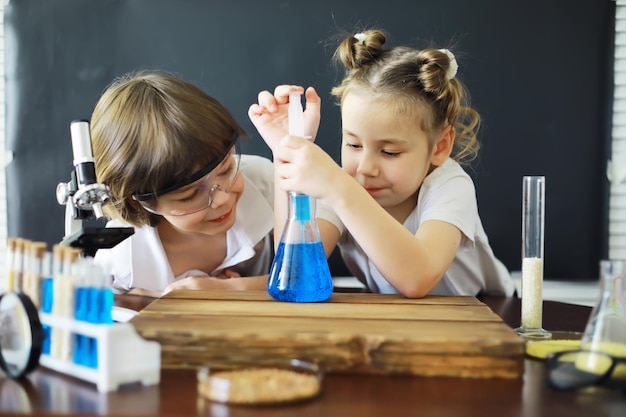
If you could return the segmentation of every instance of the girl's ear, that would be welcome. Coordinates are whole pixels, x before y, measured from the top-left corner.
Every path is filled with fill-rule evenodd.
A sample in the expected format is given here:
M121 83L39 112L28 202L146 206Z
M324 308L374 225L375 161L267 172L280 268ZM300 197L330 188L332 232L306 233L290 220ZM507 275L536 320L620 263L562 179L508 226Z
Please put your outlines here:
M439 138L435 144L432 155L431 164L435 166L439 166L443 164L448 158L452 152L455 136L455 131L451 125L444 128Z

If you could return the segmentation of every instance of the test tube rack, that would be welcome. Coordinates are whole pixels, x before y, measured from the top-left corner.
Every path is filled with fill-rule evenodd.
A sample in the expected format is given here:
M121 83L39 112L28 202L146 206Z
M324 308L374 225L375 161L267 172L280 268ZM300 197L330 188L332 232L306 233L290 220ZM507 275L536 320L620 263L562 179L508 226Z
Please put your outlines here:
M159 343L142 339L130 323L94 324L40 312L39 314L41 323L51 328L66 330L73 334L79 334L97 339L97 368L92 368L74 363L71 358L63 359L44 354L40 358L40 365L53 370L96 384L99 392L108 392L116 390L123 384L140 383L146 386L160 383L160 376L161 348Z

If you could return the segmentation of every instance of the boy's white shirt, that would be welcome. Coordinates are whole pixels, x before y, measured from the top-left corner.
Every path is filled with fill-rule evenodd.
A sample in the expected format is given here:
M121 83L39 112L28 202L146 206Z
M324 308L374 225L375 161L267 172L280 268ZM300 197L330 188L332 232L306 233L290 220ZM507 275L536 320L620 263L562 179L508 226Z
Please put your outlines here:
M255 246L262 251L246 272L246 276L267 275L272 259L272 250L270 240L270 234L273 228L274 175L272 162L265 158L253 155L241 155L240 169L244 177L245 185L244 191L237 205L237 219L232 228L227 231L227 254L223 262L210 274L197 270L190 270L178 276L174 277L156 228L148 226L137 228L132 236L110 249L99 249L96 254L96 261L108 267L114 277L113 288L118 292L124 292L135 287L161 293L172 282L190 276L212 275L224 269L252 259L256 255ZM128 225L118 220L112 220L107 223L107 227L127 227Z

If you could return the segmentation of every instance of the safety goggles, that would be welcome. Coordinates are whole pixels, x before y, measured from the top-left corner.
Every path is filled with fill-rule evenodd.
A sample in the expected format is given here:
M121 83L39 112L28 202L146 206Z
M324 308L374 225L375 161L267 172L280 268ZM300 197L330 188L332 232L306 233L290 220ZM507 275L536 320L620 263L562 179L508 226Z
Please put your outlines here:
M150 213L159 215L182 216L192 214L204 210L212 204L214 195L217 190L229 193L239 173L240 154L236 152L234 141L224 155L181 182L155 192L135 194L131 197Z
M626 394L626 357L617 357L604 352L585 350L573 350L553 353L546 358L546 365L548 372L548 383L551 387L562 390L577 389L597 385L620 390Z

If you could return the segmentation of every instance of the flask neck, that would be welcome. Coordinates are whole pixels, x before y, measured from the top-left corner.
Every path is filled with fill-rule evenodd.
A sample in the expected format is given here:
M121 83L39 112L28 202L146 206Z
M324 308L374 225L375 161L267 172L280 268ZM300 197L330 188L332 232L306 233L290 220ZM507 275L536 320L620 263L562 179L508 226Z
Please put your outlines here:
M302 222L306 222L311 221L315 214L315 205L314 200L307 195L295 192L290 192L289 195L290 208L289 206L290 214L290 218L297 221Z
M623 264L622 261L612 261L615 262L620 262L619 267L614 270L608 269L607 266L605 270L601 271L600 288L601 299L610 305L611 309L616 309L618 306L623 316L626 312L626 289L624 272L626 272L626 264Z

